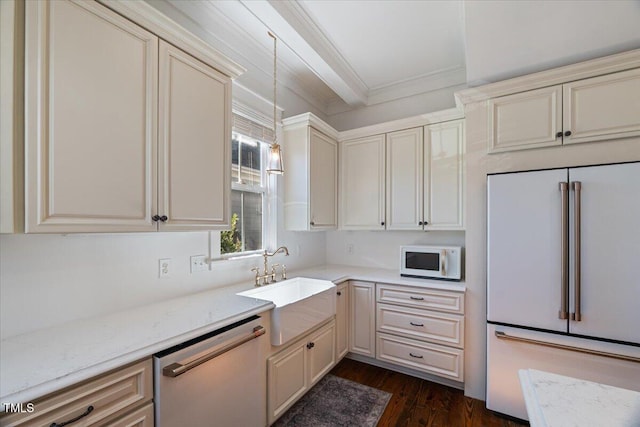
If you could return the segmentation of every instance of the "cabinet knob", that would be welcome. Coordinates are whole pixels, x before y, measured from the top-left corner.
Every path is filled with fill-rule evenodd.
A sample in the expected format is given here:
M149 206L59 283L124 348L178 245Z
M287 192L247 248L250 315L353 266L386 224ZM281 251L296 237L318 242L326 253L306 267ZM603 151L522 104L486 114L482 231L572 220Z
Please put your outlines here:
M421 220L418 224L421 226L422 224L423 226L423 222Z
M150 218L154 221L159 221L161 217L159 215L155 215Z
M342 294L341 291L338 291L337 294L339 296L343 295Z
M311 349L316 345L312 342L311 342L309 343L308 343L306 347L309 349Z
M314 220L313 222L312 220L310 223L311 226L314 226L315 224Z
M165 215L164 215L160 217L160 219L162 222L166 222L168 219L169 218Z
M569 137L572 133L571 131L566 131L564 134L565 137Z
M556 138L559 138L563 136L563 133L564 132L560 131L556 133Z
M424 225L428 225L429 224L428 221L424 221L423 224Z
M385 224L385 222L383 221L379 224L382 226L386 225Z

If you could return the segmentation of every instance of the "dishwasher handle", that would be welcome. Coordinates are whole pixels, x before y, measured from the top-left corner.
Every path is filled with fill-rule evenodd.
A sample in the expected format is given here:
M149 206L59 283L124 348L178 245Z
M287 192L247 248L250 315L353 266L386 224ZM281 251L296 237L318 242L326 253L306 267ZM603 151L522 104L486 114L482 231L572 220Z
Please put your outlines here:
M228 344L221 348L185 364L177 363L173 363L163 368L163 376L176 377L204 363L229 351L247 342L264 335L266 331L264 327L259 325L259 326L254 327L252 333Z

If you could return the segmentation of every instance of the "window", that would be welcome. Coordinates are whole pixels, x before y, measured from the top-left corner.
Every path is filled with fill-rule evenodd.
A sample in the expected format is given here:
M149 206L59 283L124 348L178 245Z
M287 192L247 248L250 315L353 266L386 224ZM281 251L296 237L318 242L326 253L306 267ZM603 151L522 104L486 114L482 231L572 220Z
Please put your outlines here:
M229 254L246 253L263 250L265 246L265 231L268 219L266 216L268 195L267 190L267 178L264 168L269 145L261 141L239 133L234 132L232 140L232 180L231 203L232 214L231 223L231 230L222 232L220 236L220 249L221 255Z

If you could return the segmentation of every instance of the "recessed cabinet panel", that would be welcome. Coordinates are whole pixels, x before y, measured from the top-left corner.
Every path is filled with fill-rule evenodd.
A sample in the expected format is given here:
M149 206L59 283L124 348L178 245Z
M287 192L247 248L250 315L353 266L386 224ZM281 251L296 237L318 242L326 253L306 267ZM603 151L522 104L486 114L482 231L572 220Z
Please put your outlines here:
M26 188L27 232L137 231L153 230L157 227L151 220L152 210L155 205L155 154L156 132L157 56L158 38L96 2L64 1L26 1L26 124Z
M368 356L375 357L375 287L374 283L354 281L349 283L350 291L351 319L350 344L349 351Z
M565 144L635 136L640 134L640 69L627 71L578 81L563 85L563 127L565 131L570 131L571 135L563 139Z
M335 363L335 324L331 324L330 328L324 328L309 339L313 346L309 351L309 381L310 387L319 380L327 373L331 370Z
M562 138L556 135L562 130L562 85L546 88L500 97L489 100L489 153L557 145L562 145Z
M333 228L337 227L337 143L325 135L311 127L310 130L310 175L309 186L310 208L310 224L312 229Z
M349 349L348 335L349 327L349 291L348 282L344 282L344 283L337 285L336 292L337 292L336 307L336 359L338 360L345 356Z
M271 423L284 412L308 390L306 346L302 343L298 343L285 351L268 359L268 375L269 391L268 395L269 409L269 423Z
M341 194L340 225L341 229L350 230L379 230L385 228L385 134L341 142L340 171Z
M423 128L415 128L387 134L386 158L387 176L386 190L387 194L386 217L386 228L392 230L422 230L423 211Z
M169 218L160 224L161 229L180 229L225 227L229 224L230 206L230 133L228 113L230 109L231 80L214 69L167 43L160 42L160 89L159 99L161 122L159 137L159 211Z
M443 229L450 230L463 228L464 161L464 120L458 120L439 124L424 127L425 142L424 177L425 194L424 199L425 230L434 230Z

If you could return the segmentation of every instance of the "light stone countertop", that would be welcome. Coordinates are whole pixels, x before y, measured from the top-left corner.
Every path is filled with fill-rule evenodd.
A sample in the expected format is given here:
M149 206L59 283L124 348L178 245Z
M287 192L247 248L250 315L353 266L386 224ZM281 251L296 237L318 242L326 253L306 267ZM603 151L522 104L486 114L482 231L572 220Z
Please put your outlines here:
M531 369L518 371L531 427L640 427L640 392L633 391L588 381Z
M274 306L271 302L236 295L236 293L252 288L252 284L243 283L218 288L103 316L71 322L58 326L7 338L0 342L0 402L24 403L124 365L152 355L157 352L256 314L271 310ZM401 278L397 270L376 269L350 266L327 265L291 272L290 277L305 277L328 280L338 283L347 280L358 280L406 285L460 292L465 292L465 286L459 282Z

